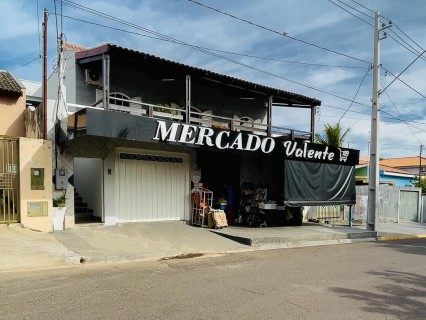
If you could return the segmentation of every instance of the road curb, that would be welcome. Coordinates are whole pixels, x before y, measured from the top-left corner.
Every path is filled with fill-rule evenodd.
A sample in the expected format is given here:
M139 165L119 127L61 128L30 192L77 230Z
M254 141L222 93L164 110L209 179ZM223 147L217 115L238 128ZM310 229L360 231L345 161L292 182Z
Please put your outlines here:
M378 236L377 239L379 241L390 241L401 240L418 239L422 239L426 238L426 234L421 234L419 235L394 235Z

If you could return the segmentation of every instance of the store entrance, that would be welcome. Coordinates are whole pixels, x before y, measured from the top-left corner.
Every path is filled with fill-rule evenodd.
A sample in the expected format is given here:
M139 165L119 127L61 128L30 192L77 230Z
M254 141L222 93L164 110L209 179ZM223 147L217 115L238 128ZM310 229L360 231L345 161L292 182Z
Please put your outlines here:
M213 203L214 207L220 208L219 198L226 200L226 208L224 208L227 215L228 223L232 224L234 220L235 210L235 205L239 203L240 172L241 170L241 154L226 152L212 152L200 151L198 155L198 159L201 170L201 180L206 188L212 191L214 196Z

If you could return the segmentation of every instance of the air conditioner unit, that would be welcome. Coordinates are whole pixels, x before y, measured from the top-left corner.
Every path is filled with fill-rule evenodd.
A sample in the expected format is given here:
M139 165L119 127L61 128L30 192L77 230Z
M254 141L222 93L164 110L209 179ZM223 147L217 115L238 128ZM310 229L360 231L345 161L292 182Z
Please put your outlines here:
M85 80L86 84L99 85L103 84L102 83L102 77L101 73L90 69L86 69L85 72Z

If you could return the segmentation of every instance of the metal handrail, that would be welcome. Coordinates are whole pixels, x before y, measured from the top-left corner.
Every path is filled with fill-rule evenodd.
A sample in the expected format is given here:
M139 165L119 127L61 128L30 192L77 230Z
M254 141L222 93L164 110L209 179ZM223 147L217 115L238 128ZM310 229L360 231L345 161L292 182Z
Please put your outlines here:
M256 134L267 135L268 124L258 123L251 120L243 120L249 117L242 117L235 119L223 116L208 114L201 112L191 111L190 123L205 125L214 127L217 126L222 126L223 129L227 129L233 131L238 131L242 130L247 131L251 131ZM120 106L109 103L110 111L128 112L137 115L153 118L161 119L166 118L178 120L185 120L186 109L176 108L171 106L157 105L139 101L136 101L114 97L114 101L120 101L128 103L129 106ZM272 126L272 135L295 137L305 139L311 139L311 132L282 127ZM100 109L99 107L95 107L104 101L100 100L87 107ZM174 110L177 114L159 111L156 109L165 109L174 112ZM129 105L139 105L137 108ZM194 115L199 117L194 117Z

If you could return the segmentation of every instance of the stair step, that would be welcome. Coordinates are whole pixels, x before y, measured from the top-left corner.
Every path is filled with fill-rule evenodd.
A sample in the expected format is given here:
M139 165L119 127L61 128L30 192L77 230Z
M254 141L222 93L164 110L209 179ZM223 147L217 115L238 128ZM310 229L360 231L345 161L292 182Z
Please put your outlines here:
M88 207L88 204L84 202L80 201L75 201L74 203L74 207Z
M93 216L93 214L77 214L79 215L75 215L75 223L100 223L102 222L100 217Z
M88 208L88 204L87 203L83 201L83 197L74 189L74 217L75 223L80 223L84 224L91 223L101 223L102 219L99 217L95 217L93 214L93 209Z
M74 213L77 214L93 214L93 209L92 209L85 207L75 207L74 209Z

